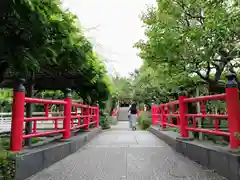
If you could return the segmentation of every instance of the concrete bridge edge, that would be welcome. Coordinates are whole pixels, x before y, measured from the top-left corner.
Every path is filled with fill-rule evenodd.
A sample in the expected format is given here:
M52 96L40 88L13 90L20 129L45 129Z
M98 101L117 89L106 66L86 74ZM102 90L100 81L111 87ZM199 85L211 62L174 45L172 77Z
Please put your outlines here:
M179 136L177 132L162 131L158 128L160 127L152 126L151 126L149 130L149 131L160 139L162 140L171 147L177 152L181 154L199 164L209 169L212 173L216 173L228 179L229 180L239 180L240 178L240 154L234 154L229 152L227 148L220 148L209 143L209 144L198 141L192 140L194 141L186 141L178 139Z
M100 133L102 132L102 128L95 128L86 133L73 136L69 141L61 142L59 141L54 143L46 144L46 146L40 147L23 152L23 153L15 158L15 180L23 180L30 177L40 171L46 168L47 168L57 162L74 153L84 146L84 145L95 137Z

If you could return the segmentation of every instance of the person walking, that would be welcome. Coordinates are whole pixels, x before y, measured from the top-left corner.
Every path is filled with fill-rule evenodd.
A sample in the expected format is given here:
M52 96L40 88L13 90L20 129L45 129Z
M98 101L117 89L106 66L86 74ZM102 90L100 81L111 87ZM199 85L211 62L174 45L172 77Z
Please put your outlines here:
M133 102L129 109L128 114L130 128L132 128L132 130L136 130L137 112L138 114L137 105L134 101L134 104Z

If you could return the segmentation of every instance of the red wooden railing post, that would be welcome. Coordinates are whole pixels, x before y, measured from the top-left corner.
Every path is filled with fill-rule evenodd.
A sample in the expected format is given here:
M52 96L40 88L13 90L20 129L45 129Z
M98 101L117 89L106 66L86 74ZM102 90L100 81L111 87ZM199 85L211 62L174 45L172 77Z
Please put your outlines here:
M156 124L161 126L161 109L160 105L158 106L157 107L157 119Z
M158 106L156 104L155 109L155 116L154 125L157 125L159 113L158 110Z
M161 112L161 127L163 130L166 129L166 124L164 123L168 122L166 120L167 117L165 115L165 106L163 103L161 106L160 104Z
M152 126L154 123L154 108L152 103L151 107L151 111L152 119Z
M24 120L25 104L25 87L23 86L24 80L25 79L20 79L17 83L17 84L13 91L14 91L13 94L12 113L11 134L10 143L10 150L13 152L18 152L22 151L23 133Z
M152 125L155 125L155 106L152 102L151 110L152 116Z
M188 121L186 117L187 109L187 105L184 101L185 97L185 93L182 86L181 88L180 86L181 93L180 91L178 99L179 101L179 107L180 129L180 136L183 138L187 138L189 137L188 130L186 128L188 125Z
M235 80L235 74L231 73L232 74L227 75L228 83L227 81L226 88L226 103L228 118L228 123L230 135L230 148L232 149L236 149L240 145L239 142L240 142L238 138L236 137L237 133L240 133L240 125L239 116L240 118L239 110L240 106L239 105L239 95L238 86Z
M63 128L65 131L63 133L63 139L69 139L71 136L71 116L72 106L71 89L66 89L65 92L65 97L64 101L67 103L64 105L64 114L65 118L63 122Z
M85 115L84 122L85 126L84 128L87 132L89 129L90 115L89 111L89 107L88 104L85 108Z
M99 126L99 106L97 106L96 109L96 128L100 127Z
M157 107L156 104L155 106L153 102L151 107L152 115L152 124L153 126L157 124L158 115L157 114Z
M95 109L96 117L95 115L96 119L96 128L100 127L99 126L99 120L100 122L99 117L99 104L97 100L97 102L96 111Z

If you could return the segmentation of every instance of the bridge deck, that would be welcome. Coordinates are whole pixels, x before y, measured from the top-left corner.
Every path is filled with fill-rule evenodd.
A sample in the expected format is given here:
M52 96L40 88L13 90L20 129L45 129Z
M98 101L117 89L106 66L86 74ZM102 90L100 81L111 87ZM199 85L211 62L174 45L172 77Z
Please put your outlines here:
M158 139L150 133L145 131L135 131L135 132L128 130L128 126L127 122L121 122L113 128L113 130L104 132L90 142L83 148L74 154L71 155L39 173L28 179L33 180L80 180L184 180L224 180L224 178L204 168L179 154L175 152L166 144Z

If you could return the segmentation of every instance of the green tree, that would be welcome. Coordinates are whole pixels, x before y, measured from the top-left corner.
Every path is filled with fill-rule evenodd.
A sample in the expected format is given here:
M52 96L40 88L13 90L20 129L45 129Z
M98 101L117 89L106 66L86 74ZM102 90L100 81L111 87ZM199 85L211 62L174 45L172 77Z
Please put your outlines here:
M12 73L15 77L23 77L26 79L32 78L32 74L42 72L48 67L60 72L72 72L82 77L83 81L78 82L79 88L75 90L81 94L82 99L90 99L87 97L92 97L90 103L107 99L107 94L109 94L111 90L111 83L106 77L106 69L96 53L94 52L91 44L84 35L82 28L76 16L71 13L72 12L62 10L60 0L21 0L17 1L13 0L4 0L0 2L1 12L1 18L0 31L2 35L0 43L0 82L2 82L5 73L8 72Z
M191 0L157 0L157 7L149 7L145 13L143 13L141 18L146 28L145 34L149 38L145 41L141 40L134 45L140 50L139 56L146 61L149 66L154 67L160 66L161 67L166 66L169 73L176 75L179 73L184 73L184 75L189 77L196 75L209 84L209 91L216 91L215 86L219 81L226 68L234 69L234 67L239 67L238 56L239 58L239 41L240 21L238 17L240 14L238 1L229 1L225 0L217 1L209 1L199 0L195 1Z
M133 94L132 87L132 82L130 78L121 77L118 75L114 77L112 78L114 79L112 79L114 87L115 87L113 93L114 98L119 100L122 101L130 101L128 100L132 98L132 92Z

